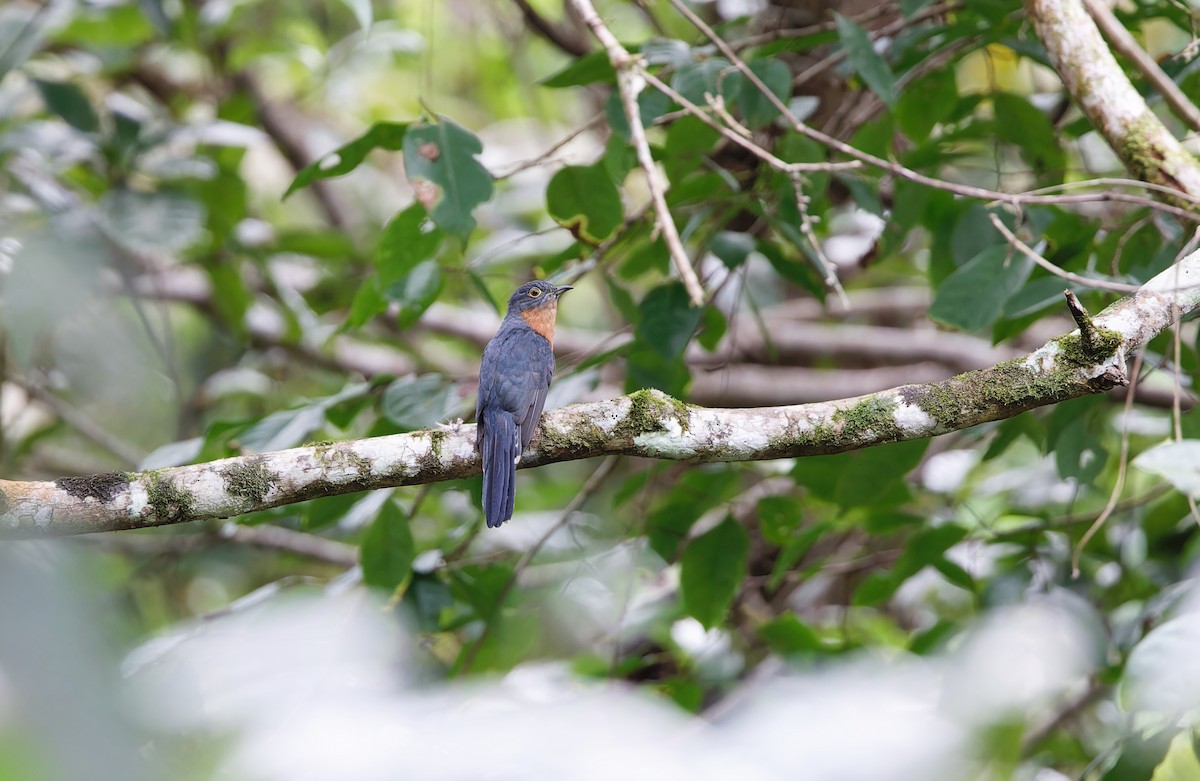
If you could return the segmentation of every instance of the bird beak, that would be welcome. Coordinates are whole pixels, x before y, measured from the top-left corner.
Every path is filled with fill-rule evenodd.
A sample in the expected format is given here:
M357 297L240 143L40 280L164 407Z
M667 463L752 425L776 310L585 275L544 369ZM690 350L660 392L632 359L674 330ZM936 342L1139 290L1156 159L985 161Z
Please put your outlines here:
M566 292L571 290L574 288L571 286L560 286L555 288L556 299Z

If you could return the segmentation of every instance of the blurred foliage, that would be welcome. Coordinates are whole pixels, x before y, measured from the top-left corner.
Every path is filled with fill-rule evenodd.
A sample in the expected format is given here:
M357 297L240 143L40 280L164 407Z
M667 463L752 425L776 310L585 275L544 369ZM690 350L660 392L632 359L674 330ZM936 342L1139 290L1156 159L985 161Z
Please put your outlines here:
M790 363L774 346L770 313L808 302L830 307L790 323L966 331L988 342L1025 348L1068 329L1059 280L1013 252L988 219L995 213L1065 271L1137 285L1165 269L1195 228L1146 204L1027 204L1019 214L867 167L782 175L647 86L638 100L675 220L713 300L693 309L657 234L607 58L597 51L573 57L532 30L514 4L304 1L113 2L9 2L0 7L0 246L4 476L28 479L195 462L316 442L410 431L470 416L481 341L471 324L491 324L512 287L534 276L576 284L559 315L560 327L593 336L590 349L561 357L549 406L653 386L689 401L702 378L793 366L844 377L877 366L832 351ZM125 650L287 586L364 581L419 641L410 664L431 681L559 663L581 678L625 680L686 712L715 712L767 663L817 672L855 655L915 661L969 646L971 628L1024 602L1049 599L1090 628L1088 668L970 723L972 778L1185 778L1196 763L1184 713L1198 702L1194 621L1184 598L1199 536L1187 495L1199 493L1196 413L1089 398L939 437L838 455L757 464L569 463L520 473L516 518L498 531L481 531L479 479L305 502L236 519L243 528L277 527L361 546L361 573L213 525L71 542L80 589L102 593L109 639ZM1126 174L1061 89L1017 2L991 0L940 7L912 1L812 20L783 5L745 3L752 16L718 18L718 4L699 5L774 95L826 133L926 176L1014 193ZM660 80L786 163L846 160L793 130L776 106L666 4L599 3L602 16ZM17 680L0 642L0 779L53 778L54 738L29 748L22 704L39 697L37 675ZM1144 388L1190 387L1198 367L1195 326L1189 322L1149 345L1142 364ZM1120 7L1121 19L1161 52L1181 50L1198 25L1185 4L1137 1ZM186 778L212 778L229 736L217 729L201 747L159 734L151 751ZM828 259L851 294L895 291L897 308L842 312L824 281ZM765 357L730 366L724 347L758 333ZM1196 63L1181 55L1163 66L1194 94ZM1116 489L1120 498L1073 568L1072 556ZM783 372L761 380L772 399L797 385ZM1087 308L1097 312L1115 295L1076 287ZM549 24L588 39L568 17ZM904 309L901 293L916 290L923 303Z

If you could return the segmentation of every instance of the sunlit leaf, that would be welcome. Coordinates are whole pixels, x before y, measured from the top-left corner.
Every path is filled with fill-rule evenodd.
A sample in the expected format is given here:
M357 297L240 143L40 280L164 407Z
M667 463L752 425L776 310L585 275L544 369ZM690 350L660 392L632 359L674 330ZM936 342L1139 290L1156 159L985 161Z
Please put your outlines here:
M359 138L325 155L320 159L300 170L291 184L283 195L285 199L297 190L307 185L314 180L338 177L349 173L357 168L371 151L377 148L396 152L402 148L410 123L378 122Z
M492 176L475 157L482 152L482 145L477 137L445 117L441 117L437 123L414 125L408 130L403 141L404 158L407 176L416 191L417 198L438 226L465 243L475 228L474 209L491 198L493 191Z
M1180 491L1193 497L1200 496L1200 440L1187 439L1162 443L1139 454L1131 463L1140 470L1163 477Z
M586 166L567 166L556 172L547 186L546 193L547 210L554 219L583 240L596 245L609 237L620 225L624 216L620 195L608 172L602 165Z

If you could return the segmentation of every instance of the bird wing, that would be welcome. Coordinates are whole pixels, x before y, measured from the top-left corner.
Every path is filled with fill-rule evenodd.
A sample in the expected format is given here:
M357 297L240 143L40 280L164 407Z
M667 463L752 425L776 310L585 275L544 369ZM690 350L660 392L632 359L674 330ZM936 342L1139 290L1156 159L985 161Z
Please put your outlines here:
M522 450L528 445L542 413L554 367L553 353L545 338L524 327L519 327L497 335L486 348L480 376L480 398L476 413L479 418L485 405L509 412L518 425Z

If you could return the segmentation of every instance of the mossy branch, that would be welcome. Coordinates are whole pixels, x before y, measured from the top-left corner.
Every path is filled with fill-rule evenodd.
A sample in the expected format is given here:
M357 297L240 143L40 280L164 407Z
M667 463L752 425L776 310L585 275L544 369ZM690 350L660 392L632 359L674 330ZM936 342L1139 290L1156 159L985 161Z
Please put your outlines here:
M1031 409L1125 384L1125 358L1172 324L1176 311L1186 314L1200 307L1200 252L1196 252L1090 320L1090 336L1074 332L1051 341L1029 355L936 383L907 385L865 396L821 403L759 408L721 409L692 406L647 389L609 401L575 405L545 413L540 431L520 463L523 468L576 459L618 454L691 462L748 461L845 452L883 443L921 438L1010 417ZM480 473L473 424L454 424L440 428L390 436L314 445L187 466L134 473L111 473L46 482L0 481L0 537L40 537L139 528L236 515L325 496L470 477Z

